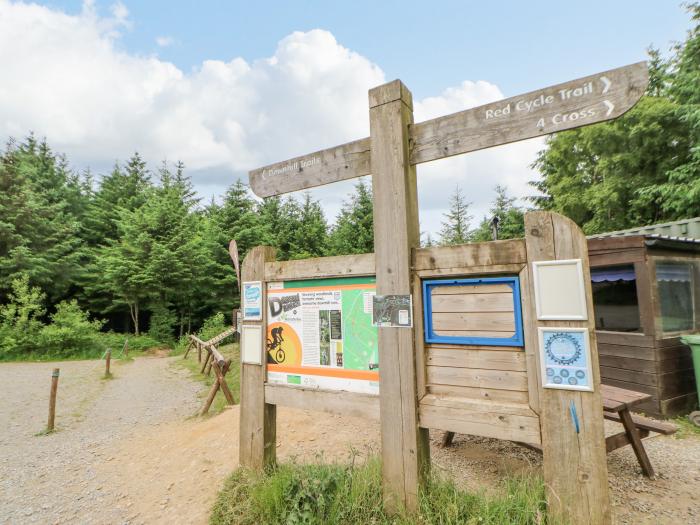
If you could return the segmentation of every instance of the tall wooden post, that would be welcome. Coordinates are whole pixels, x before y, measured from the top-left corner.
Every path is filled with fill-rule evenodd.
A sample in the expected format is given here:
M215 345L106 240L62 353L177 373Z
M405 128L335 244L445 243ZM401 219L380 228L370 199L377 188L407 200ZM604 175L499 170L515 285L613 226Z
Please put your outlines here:
M412 94L398 79L369 91L371 146L371 166L374 206L374 236L377 288L377 295L409 295L412 290L411 260L412 249L419 246L419 231L416 174L415 167L409 163L409 127L413 122ZM390 511L402 508L416 509L420 479L429 464L428 430L418 428L415 354L423 351L422 341L414 339L414 328L380 328L378 336L380 368L380 395L382 466L385 504Z
M49 408L47 426L47 432L51 432L54 430L55 416L55 409L60 369L54 367L52 375L52 380L50 392Z
M243 321L243 325L258 325L262 327L262 338L260 351L262 358L262 365L241 363L241 388L240 411L239 462L241 466L256 469L261 469L276 462L276 405L265 404L264 384L266 377L266 323L267 309L266 304L267 294L264 278L264 263L275 259L275 249L271 247L257 246L250 251L243 262L242 277L243 282L263 281L262 314L262 321ZM241 338L241 344L245 343Z
M578 259L582 261L588 316L587 321L543 321L531 320L533 333L540 327L553 326L587 328L589 334L593 392L543 388L539 390L544 474L549 512L557 516L561 516L574 525L598 525L611 523L604 424L600 387L600 377L588 259L587 241L583 233L573 221L556 213L542 212L530 212L525 216L529 296L534 298L532 261ZM578 427L572 419L571 406L577 413Z

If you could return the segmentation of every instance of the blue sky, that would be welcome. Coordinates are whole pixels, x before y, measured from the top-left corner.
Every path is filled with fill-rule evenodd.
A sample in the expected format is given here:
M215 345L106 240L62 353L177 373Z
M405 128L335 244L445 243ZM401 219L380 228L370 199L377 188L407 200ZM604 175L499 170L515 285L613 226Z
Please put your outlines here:
M0 136L23 136L31 130L68 156L76 170L89 167L99 175L138 149L154 168L160 161L184 160L197 189L205 198L220 196L237 177L246 178L249 169L368 135L366 92L371 87L398 77L413 91L418 121L646 59L645 50L651 43L665 52L674 41L682 41L690 25L687 15L676 1L620 1L382 2L279 2L53 1L31 4L0 0L0 56L5 72L0 88ZM532 193L526 182L538 176L530 167L544 141L533 140L419 166L419 183L422 229L436 233L455 185L459 184L470 200L477 220L487 212L495 183L505 184L513 196L522 197ZM313 191L332 221L353 183L349 181Z
M418 98L434 95L466 79L475 80L483 79L498 85L507 96L645 59L645 49L651 44L666 50L672 40L682 40L689 26L688 17L678 2L672 0L560 1L437 1L433 2L365 1L340 2L318 1L176 1L152 0L139 2L124 0L134 24L122 37L123 46L130 52L148 54L153 53L185 70L199 67L203 60L214 58L224 60L241 57L249 61L272 55L279 40L294 31L306 31L318 28L329 30L341 44L367 57L381 67L389 79L401 78ZM44 3L76 14L81 10L82 2L74 1ZM162 48L155 42L159 36L173 39L171 46ZM110 3L97 2L98 9L106 11Z

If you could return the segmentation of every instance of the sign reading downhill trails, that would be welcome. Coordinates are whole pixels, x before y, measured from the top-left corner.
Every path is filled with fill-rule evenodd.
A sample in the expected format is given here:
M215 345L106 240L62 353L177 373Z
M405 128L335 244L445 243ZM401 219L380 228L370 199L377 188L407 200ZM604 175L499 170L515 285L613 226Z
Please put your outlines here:
M375 279L366 277L323 279L268 284L267 301L268 314L266 354L269 382L296 385L327 390L340 390L364 393L378 394L379 388L377 328L372 325L372 300L375 293Z

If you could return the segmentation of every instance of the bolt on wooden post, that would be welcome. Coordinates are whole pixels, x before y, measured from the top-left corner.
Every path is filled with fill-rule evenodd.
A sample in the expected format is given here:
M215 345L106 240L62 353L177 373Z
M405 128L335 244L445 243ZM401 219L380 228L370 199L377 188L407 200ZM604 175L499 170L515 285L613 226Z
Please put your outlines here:
M371 165L374 207L374 234L377 295L409 295L412 289L411 257L413 248L419 247L419 233L416 170L409 162L409 127L413 122L412 95L401 81L397 80L369 91L371 143ZM379 327L378 338L381 376L380 397L382 464L385 503L390 511L405 507L412 510L417 507L420 478L428 464L428 431L418 427L415 355L423 346L415 339L413 327Z
M52 374L52 380L50 394L49 407L47 427L47 431L51 433L54 429L55 419L55 411L57 392L60 369L55 367Z

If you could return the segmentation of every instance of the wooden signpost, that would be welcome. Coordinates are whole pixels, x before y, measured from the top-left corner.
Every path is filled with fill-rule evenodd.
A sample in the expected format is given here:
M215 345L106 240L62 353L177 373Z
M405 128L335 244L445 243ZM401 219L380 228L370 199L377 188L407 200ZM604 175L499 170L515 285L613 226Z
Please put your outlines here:
M413 165L613 119L618 117L634 106L646 89L648 75L646 63L640 62L467 110L419 123L408 128L410 163ZM257 196L266 197L296 191L371 174L371 139L365 138L359 140L253 170L249 173L251 188Z
M648 80L646 63L640 62L453 114L414 124L411 92L398 80L369 90L370 137L250 171L251 189L262 198L372 174L373 181L376 294L381 295L413 295L414 318L422 316L420 277L412 262L419 245L419 234L416 173L417 164L613 119L630 109L644 93ZM557 514L568 514L574 523L610 523L604 436L602 432L602 409L595 408L600 396L597 372L592 392L567 393L543 390L534 371L535 352L531 332L525 349L532 366L527 367L530 408L522 409L522 421L545 420L535 428L541 429L550 508ZM420 483L429 466L428 429L420 427L419 401L425 394L424 336L420 321L408 327L381 327L378 333L380 372L379 404L381 426L384 493L387 509L416 508ZM241 464L259 468L274 461L275 404L269 404L265 394L266 364L242 364L240 444ZM568 223L539 244L532 240L526 249L545 258L583 257L586 249L580 249L580 239L568 231ZM243 265L243 281L263 281L274 252L261 247L251 251ZM570 406L561 407L563 402L575 401L583 418L580 440L563 439L564 429L572 429ZM530 238L546 237L548 232L528 223ZM244 326L265 326L265 313L262 321L246 322ZM553 249L553 241L562 238L568 245ZM470 269L467 259L456 262L453 266ZM528 274L522 271L523 289L528 289ZM263 356L266 342L256 340ZM526 322L533 326L530 314L526 312ZM575 464L574 470L560 467ZM600 411L600 423L593 420ZM324 274L319 263L317 275ZM524 255L525 246L517 245ZM438 407L429 413L441 413ZM491 256L486 264L494 264Z

